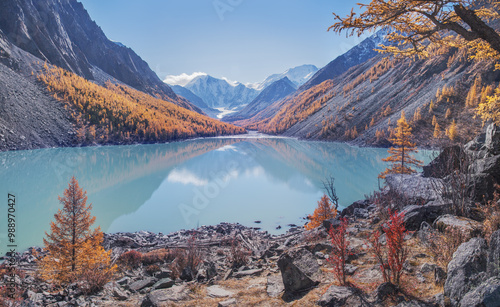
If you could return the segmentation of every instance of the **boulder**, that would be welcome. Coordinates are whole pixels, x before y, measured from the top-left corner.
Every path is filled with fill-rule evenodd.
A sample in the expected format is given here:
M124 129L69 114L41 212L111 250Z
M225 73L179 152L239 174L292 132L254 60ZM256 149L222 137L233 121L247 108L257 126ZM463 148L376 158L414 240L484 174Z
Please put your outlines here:
M425 201L437 200L441 200L441 191L444 185L443 180L436 178L426 178L419 174L411 175L391 174L386 176L385 181L390 190L406 197L409 199L421 199Z
M488 253L487 268L487 273L489 277L499 276L500 274L500 230L497 230L491 235L490 240Z
M188 281L192 281L194 279L194 275L193 272L189 266L186 266L182 271L180 277L181 280Z
M139 280L134 282L129 285L129 289L136 292L141 290L147 287L149 287L155 284L156 280L155 278L151 277L147 277L147 278Z
M397 287L393 284L389 282L384 282L377 287L376 292L377 300L381 302L385 300L388 296L395 295L398 291Z
M244 270L236 272L233 275L233 277L238 278L249 276L253 276L260 275L261 272L262 274L263 269L252 269L248 270Z
M441 286L445 283L447 276L447 272L446 274L445 270L440 267L436 267L434 270L434 283Z
M266 290L269 297L278 297L284 290L284 286L282 277L278 275L272 275L267 277L267 285Z
M113 290L113 295L116 299L120 301L124 301L128 299L129 297L129 295L128 294L117 287L114 287Z
M172 279L168 278L163 278L156 282L152 287L154 289L163 289L172 287L175 283Z
M161 269L160 272L155 273L155 275L154 276L159 279L170 278L172 274L172 271L168 269Z
M340 220L337 218L333 218L335 219L327 219L323 221L323 225L324 229L328 232L331 228L335 228L339 226L340 226Z
M455 216L450 214L446 214L439 217L434 221L433 226L436 229L443 231L446 229L457 229L461 231L465 236L471 236L476 233L482 233L482 225L478 222L468 218Z
M473 238L470 240L460 245L454 254L452 259L448 265L448 275L444 287L444 295L450 299L453 306L457 306L461 300L469 290L477 286L485 279L487 262L487 248L486 241L481 238Z
M404 213L404 218L405 226L407 230L418 230L422 223L423 222L431 223L442 214L445 210L450 204L447 202L440 200L438 201L431 201L424 205L411 205L404 208L405 209L400 212Z
M341 211L340 215L341 217L348 216L353 216L355 212L356 209L366 209L370 204L369 200L365 199L366 200L360 200L353 203Z
M460 158L466 154L459 145L455 145L453 146L447 147L432 161L427 165L423 166L423 177L429 177L438 178L442 179L450 174L451 171L455 170L460 169Z
M335 286L330 286L326 292L322 295L320 299L317 303L317 305L322 306L327 306L331 307L338 306L364 306L362 297L358 290L354 288L348 287L337 286L333 285Z
M481 284L473 290L467 293L460 302L460 306L473 306L490 307L494 307L499 306L500 302L500 277L492 277Z
M216 298L231 297L235 294L231 291L229 291L225 289L218 285L212 285L214 286L207 287L206 292L207 290L207 294L209 297Z
M222 301L218 303L218 307L224 307L237 305L237 302L235 298L232 298L224 301Z
M278 261L278 266L281 272L284 286L286 291L291 293L298 292L309 289L317 285L320 281L320 271L319 266L313 254L304 248L291 250L281 255Z
M145 296L142 302L141 307L156 307L163 306L171 302L176 302L187 299L190 291L186 285L177 285L167 289L155 290L151 292Z

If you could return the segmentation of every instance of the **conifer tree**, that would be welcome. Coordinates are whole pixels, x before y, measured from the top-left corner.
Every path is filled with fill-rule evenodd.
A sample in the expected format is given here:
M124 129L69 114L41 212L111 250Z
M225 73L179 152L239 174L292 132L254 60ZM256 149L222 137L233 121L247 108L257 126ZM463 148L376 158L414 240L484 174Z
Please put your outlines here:
M47 255L39 261L40 275L47 280L51 280L57 284L62 285L77 281L88 281L87 288L96 287L92 282L98 277L110 277L115 269L110 263L110 251L106 252L102 246L103 234L99 227L92 230L90 226L94 224L96 217L91 215L92 204L87 204L86 192L81 189L74 175L70 181L68 188L64 190L64 196L58 199L63 206L54 216L55 220L50 223L51 231L49 235L46 231L46 239L43 239ZM108 280L102 280L98 283L102 286Z
M381 161L392 163L392 166L380 174L379 177L383 179L388 174L409 174L417 172L410 166L422 167L423 162L414 158L411 154L413 152L418 152L414 142L411 141L412 137L411 128L406 120L404 110L401 114L401 118L397 122L397 126L394 132L394 136L388 140L397 147L391 147L388 151L391 155Z
M305 228L308 230L311 230L320 226L321 226L324 220L335 218L337 211L327 195L323 195L320 201L318 201L318 205L313 214L308 216L310 222L306 224Z

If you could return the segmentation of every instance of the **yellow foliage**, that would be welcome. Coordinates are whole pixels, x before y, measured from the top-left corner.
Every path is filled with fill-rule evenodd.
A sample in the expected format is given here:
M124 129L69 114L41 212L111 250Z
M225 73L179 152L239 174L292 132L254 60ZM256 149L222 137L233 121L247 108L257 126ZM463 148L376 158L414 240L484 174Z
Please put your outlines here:
M110 138L126 142L147 142L166 141L199 136L215 136L225 134L235 134L244 132L243 128L218 121L180 107L170 102L156 98L123 85L117 85L107 82L105 87L100 86L65 70L57 67L48 67L37 78L47 86L48 91L53 92L57 99L64 101L75 111L74 120L83 126L77 135L82 141L86 139L92 141L96 138L100 141L105 142Z
M486 102L481 102L478 106L476 110L477 113L481 118L484 122L491 120L498 125L500 125L500 88L497 87L494 92L494 94L486 99Z
M397 126L394 130L394 137L389 139L396 147L392 147L387 151L392 155L382 160L382 161L391 163L391 167L387 169L379 175L379 178L384 178L388 174L409 174L417 172L410 167L412 166L421 167L423 162L416 159L410 154L413 152L419 152L411 140L412 136L412 130L406 120L404 111L401 112L401 117L397 122Z
M43 240L47 254L38 263L41 277L59 285L66 285L75 281L86 282L84 289L94 291L103 286L111 277L116 268L111 262L110 257L111 251L106 252L102 246L103 234L99 227L93 230L89 229L95 221L95 217L91 215L92 204L86 204L87 198L86 193L80 188L77 180L73 176L63 196L58 198L63 206L54 216L55 220L50 223L51 230L50 234L45 233L47 238ZM100 278L98 286L94 283L96 276Z
M451 141L454 141L458 135L457 125L456 124L455 120L453 120L451 124L446 131L446 135L448 136Z
M413 120L415 122L419 121L419 119L420 121L422 117L421 116L421 110L419 106L415 111L414 113Z
M305 229L310 230L321 226L324 220L335 218L337 214L337 211L327 195L323 195L320 201L318 201L318 205L313 214L308 216L310 222L305 225Z
M439 124L436 122L434 127L434 131L433 136L435 138L439 138L441 134L441 132Z

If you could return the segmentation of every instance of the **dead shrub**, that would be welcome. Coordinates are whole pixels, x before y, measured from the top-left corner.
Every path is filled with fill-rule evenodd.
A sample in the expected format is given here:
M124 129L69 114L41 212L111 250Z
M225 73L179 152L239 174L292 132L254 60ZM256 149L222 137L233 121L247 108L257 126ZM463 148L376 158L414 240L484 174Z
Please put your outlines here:
M139 267L141 263L142 259L142 253L139 252L135 250L131 250L122 254L118 257L117 262L118 263L128 269L133 269Z

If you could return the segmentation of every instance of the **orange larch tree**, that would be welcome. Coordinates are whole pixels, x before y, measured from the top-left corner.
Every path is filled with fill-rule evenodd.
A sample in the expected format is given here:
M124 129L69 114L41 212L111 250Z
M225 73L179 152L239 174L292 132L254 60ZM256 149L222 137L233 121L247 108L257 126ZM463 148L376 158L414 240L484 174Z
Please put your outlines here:
M388 140L397 147L391 147L388 151L391 155L381 161L392 163L392 166L380 174L379 177L383 179L388 174L411 174L417 172L410 166L422 167L423 162L414 158L410 153L419 152L412 141L412 130L406 120L404 110L401 114L401 118L398 120L394 135L395 136Z
M87 204L86 192L81 189L76 178L72 177L63 197L58 198L63 207L54 215L55 221L50 222L51 230L50 234L46 233L47 238L43 239L47 255L39 261L40 273L43 279L50 280L57 284L62 285L77 281L85 282L84 288L92 290L97 285L93 282L97 279L105 279L98 282L104 286L115 269L110 263L110 251L106 252L102 246L103 234L99 227L91 230L96 218L91 215L92 204Z
M324 194L320 201L318 201L318 205L313 214L308 216L310 222L305 225L306 230L311 230L320 226L321 226L324 220L335 218L337 214L337 210L335 209L335 205L331 202L329 197Z

